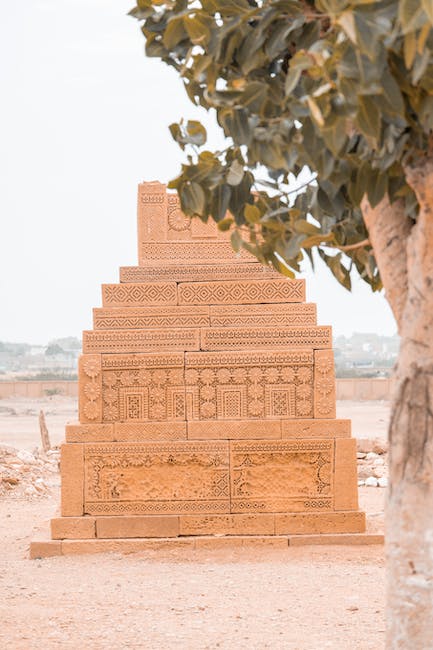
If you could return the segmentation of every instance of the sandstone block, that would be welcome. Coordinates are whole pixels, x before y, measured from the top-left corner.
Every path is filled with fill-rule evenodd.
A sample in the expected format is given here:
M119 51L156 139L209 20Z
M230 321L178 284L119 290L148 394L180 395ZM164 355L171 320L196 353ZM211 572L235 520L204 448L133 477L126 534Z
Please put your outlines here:
M49 540L44 541L31 541L30 546L29 553L30 559L35 559L58 556L62 554L61 545L61 541Z
M200 439L216 440L233 439L277 439L281 438L281 426L280 421L270 420L226 420L222 422L218 420L203 420L199 421L189 421L187 424L187 435L189 440Z
M85 445L85 499L84 508L86 514L97 515L171 514L194 513L229 513L230 507L228 443L219 442L176 442L156 443L126 443Z
M365 532L365 512L327 512L279 514L275 514L275 534L303 534L346 533L352 533Z
M349 439L335 439L335 464L334 487L335 494L334 499L334 504L335 510L358 510L357 472L356 459L356 440L351 438Z
M147 306L149 307L129 308L118 307L97 309L93 309L94 323L94 328L98 330L132 329L136 330L150 328L156 329L167 328L177 328L206 326L210 325L209 310L208 306L173 306L155 307Z
M192 328L162 328L160 329L113 330L83 331L83 352L88 353L104 353L109 354L118 353L153 352L183 350L200 350L200 330Z
M176 516L125 516L121 517L98 517L96 520L96 534L97 538L128 538L177 537L179 534L179 518Z
M179 304L233 304L299 302L305 301L305 280L289 280L276 280L236 281L182 283L178 284L178 292Z
M80 423L98 423L102 421L102 380L101 355L97 354L88 354L80 356L78 366L79 388L79 415Z
M309 535L289 536L289 546L322 545L367 545L384 544L384 536L380 535L364 533L340 533L338 534L327 534Z
M142 421L158 421L162 422L176 420L185 421L186 415L186 401L184 379L184 353L166 353L156 354L102 355L102 384L103 422L128 422L136 424Z
M203 264L203 260L207 260L211 264L223 264L227 262L246 263L251 263L253 257L247 251L242 250L237 254L234 252L230 242L216 241L194 241L172 242L152 242L148 243L144 242L139 242L139 265L145 267L164 266L171 263L176 259L180 265L187 264L193 266L197 264Z
M278 419L296 417L313 417L313 374L312 369L313 351L304 350L284 352L257 351L186 353L185 370L187 413L187 420L211 420Z
M75 442L108 442L114 440L114 428L113 424L90 424L70 423L72 424L67 424L65 428L66 442L70 443Z
M314 355L314 418L335 418L335 406L336 402L335 385L334 359L332 350L315 350Z
M285 304L277 304L222 305L210 305L210 327L245 327L252 326L257 327L264 326L269 327L273 326L284 327L298 325L302 326L309 325L317 325L316 304L289 303Z
M275 531L274 520L274 514L232 514L230 515L211 515L203 516L181 515L179 519L180 525L180 535L273 535Z
M91 517L63 517L59 518L55 518L51 520L51 537L56 540L65 539L90 539L96 537L95 519Z
M201 350L217 350L258 349L265 348L276 349L299 348L308 349L329 348L332 344L331 327L306 326L302 327L247 327L201 328Z
M260 441L230 442L231 513L250 512L287 512L332 510L333 487L332 483L334 463L334 442L325 440L287 441Z
M177 305L177 284L174 282L153 282L151 283L129 284L106 284L102 285L102 301L103 307L138 307L142 305Z
M291 420L282 420L281 423L282 438L330 438L328 439L344 437L342 438L350 437L351 433L351 421L347 419L304 419L298 420L295 419Z
M124 267L120 267L120 283L137 283L161 281L192 282L198 282L232 280L250 280L272 278L281 278L280 274L269 267L263 265L258 262L248 261L239 262L233 258L232 262L228 257L224 263L216 264L173 265Z
M145 551L156 551L180 549L194 549L194 538L160 538L162 539L150 538L102 539L96 539L92 540L65 540L61 542L61 550L63 555L75 555L105 553L117 553L128 554Z
M83 502L84 492L84 445L77 443L70 444L66 443L61 446L61 459L60 463L61 481L61 514L65 517L74 517L84 514L84 506Z
M114 439L119 442L127 441L131 442L150 441L165 441L186 440L187 436L187 426L186 422L179 422L157 422L135 423L131 422L125 423L118 422L114 424Z

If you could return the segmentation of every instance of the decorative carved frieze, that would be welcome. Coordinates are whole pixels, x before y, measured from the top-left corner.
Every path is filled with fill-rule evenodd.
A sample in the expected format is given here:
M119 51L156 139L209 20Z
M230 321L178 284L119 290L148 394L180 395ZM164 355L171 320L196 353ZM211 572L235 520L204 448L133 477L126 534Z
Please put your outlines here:
M125 514L218 513L230 511L229 464L227 443L216 442L172 442L166 443L136 444L86 445L84 453L85 478L84 495L84 509L86 514Z
M177 260L181 264L191 264L189 265L202 264L206 260L211 264L220 263L235 262L239 263L246 262L251 262L253 258L249 253L242 249L239 253L235 253L230 242L221 241L186 241L184 242L159 242L141 243L139 247L139 265L154 267L159 264L163 265L173 263L173 260Z
M129 307L126 309L122 307L102 308L97 308L93 310L94 323L94 328L98 330L113 329L129 329L191 327L210 326L209 309L207 306L174 306L154 307L148 306L139 308Z
M230 442L231 512L271 512L323 510L332 509L333 498L334 445L333 441L276 441Z
M104 307L138 307L141 305L175 305L177 302L177 286L175 282L151 282L153 283L131 284L106 284L102 285L102 302Z
M208 264L180 265L142 266L120 267L120 283L134 283L164 281L189 282L196 281L249 280L272 278L282 278L278 272L257 262L246 262L240 263L232 259L227 258L225 263L215 264Z
M335 371L334 368L334 358L332 350L316 350L314 354L314 417L319 418L335 418L336 414Z
M300 327L270 327L218 328L214 327L201 329L201 349L206 350L251 349L269 348L273 349L288 348L329 348L332 344L332 333L330 327L308 326Z
M253 326L257 327L264 326L268 327L275 326L284 327L298 325L316 325L316 304L289 303L277 304L227 305L212 305L209 307L210 313L210 327L244 327Z
M269 280L252 281L234 281L184 283L180 283L178 287L179 304L233 304L299 302L305 301L305 280Z
M88 353L94 352L105 353L113 353L156 352L164 350L200 350L200 330L191 328L163 328L159 329L121 330L107 330L83 331L83 352Z

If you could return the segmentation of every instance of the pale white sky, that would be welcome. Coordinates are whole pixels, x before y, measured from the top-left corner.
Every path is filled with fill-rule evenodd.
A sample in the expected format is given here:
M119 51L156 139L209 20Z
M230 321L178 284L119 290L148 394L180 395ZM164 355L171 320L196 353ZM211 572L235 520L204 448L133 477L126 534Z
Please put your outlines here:
M218 142L219 135L206 115L201 116L189 102L174 72L158 61L143 57L143 40L137 22L126 15L132 4L131 0L22 0L3 5L0 34L0 341L46 343L50 338L75 335L91 327L91 307L100 305L100 284L118 281L118 266L136 264L136 184L143 180L169 181L180 169L182 154L168 132L168 124L183 117L204 119L211 133L211 143ZM307 297L318 303L319 323L333 325L334 334L349 334L354 331L392 334L397 330L385 297L372 294L366 284L356 279L352 295L339 286L323 266L315 275L307 273Z

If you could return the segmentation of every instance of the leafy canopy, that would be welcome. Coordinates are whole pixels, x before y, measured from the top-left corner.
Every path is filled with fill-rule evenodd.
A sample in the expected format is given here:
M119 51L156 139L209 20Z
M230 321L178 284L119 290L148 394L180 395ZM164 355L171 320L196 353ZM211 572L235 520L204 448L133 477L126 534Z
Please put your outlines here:
M172 136L189 153L179 176L168 185L178 190L184 212L204 219L213 218L221 230L233 229L231 237L234 248L245 247L263 261L290 275L290 269L298 270L304 251L311 259L314 246L340 283L350 289L350 271L353 265L375 291L382 286L360 208L364 195L374 208L386 194L391 202L402 201L407 215L416 220L417 200L406 180L405 168L432 149L433 113L433 0L139 0L130 13L142 22L148 56L160 58L179 72L191 102L208 110L213 109L229 144L224 150L213 152L205 148L207 134L200 122L191 121L170 125Z

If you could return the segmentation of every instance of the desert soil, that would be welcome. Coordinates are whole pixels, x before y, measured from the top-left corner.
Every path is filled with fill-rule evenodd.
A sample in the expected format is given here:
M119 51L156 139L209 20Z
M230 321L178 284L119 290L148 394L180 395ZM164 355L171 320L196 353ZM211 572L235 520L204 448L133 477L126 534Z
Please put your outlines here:
M342 650L379 650L384 647L384 552L381 546L292 547L284 550L253 548L190 551L182 549L121 555L70 556L28 560L28 546L36 528L55 514L59 503L58 489L55 479L42 497L14 497L14 489L0 500L0 537L2 544L0 563L0 647L14 650L95 649L115 648L161 650L243 649L320 650L327 648ZM48 428L55 421L73 419L63 398L57 398L51 422L47 404L26 404L34 413L23 416L34 420L31 430L20 414L8 416L2 411L0 443L31 450L38 445L37 412L42 407L47 413ZM360 488L360 505L369 514L369 531L383 531L383 505L385 490L374 488ZM0 407L15 408L1 400ZM381 433L371 430L372 437Z

